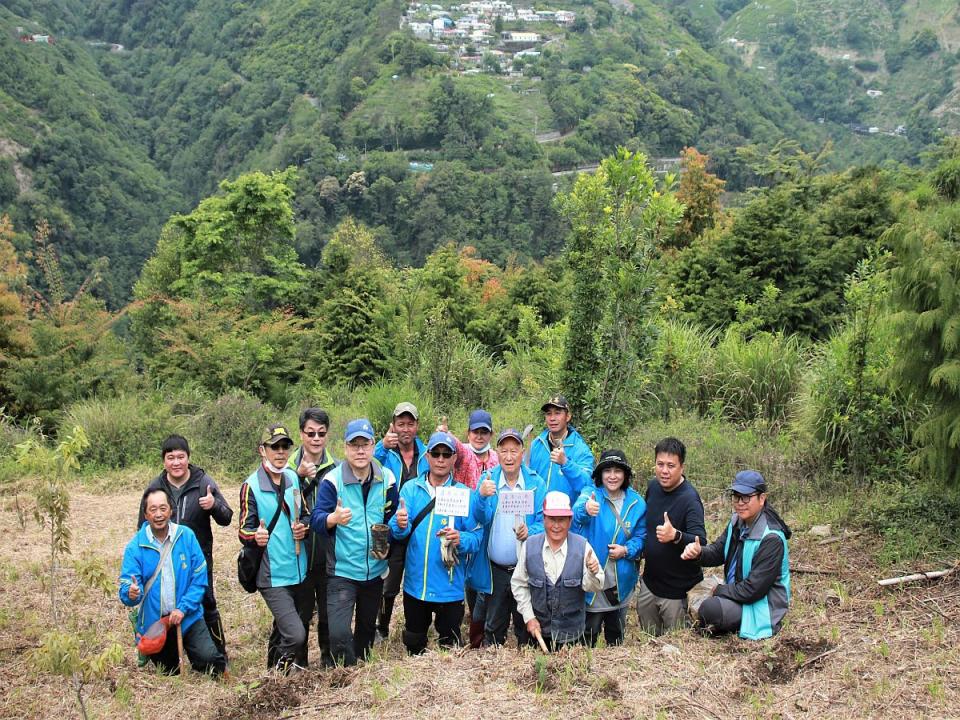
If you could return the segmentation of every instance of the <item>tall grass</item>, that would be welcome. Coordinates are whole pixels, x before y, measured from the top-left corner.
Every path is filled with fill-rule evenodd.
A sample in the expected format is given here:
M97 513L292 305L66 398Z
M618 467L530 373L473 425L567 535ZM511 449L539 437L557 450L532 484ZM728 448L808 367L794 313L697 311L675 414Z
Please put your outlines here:
M114 397L83 400L68 407L60 424L63 429L78 425L84 429L90 444L84 455L85 462L104 469L118 469L134 465L159 465L161 443L170 433L182 433L187 429L186 416L174 414L171 402L157 393L145 394L123 393Z
M714 347L719 333L713 330L704 330L694 322L682 320L676 321L671 320L661 323L659 335L653 349L650 366L653 383L653 391L660 414L665 418L674 413L696 412L702 415L706 413L710 405L710 380L714 371Z
M760 420L775 429L782 427L788 419L791 407L800 390L802 378L807 365L806 354L799 338L780 334L760 333L749 339L743 338L737 331L727 331L714 350L713 374L710 379L710 393L715 411L723 418L741 425Z
M276 422L287 422L277 409L240 390L233 390L203 405L190 417L187 429L187 438L191 445L191 461L208 469L216 468L237 480L242 479L257 465L256 449L262 432L269 424ZM297 426L291 423L288 429L293 434ZM293 440L298 443L298 437L294 433Z

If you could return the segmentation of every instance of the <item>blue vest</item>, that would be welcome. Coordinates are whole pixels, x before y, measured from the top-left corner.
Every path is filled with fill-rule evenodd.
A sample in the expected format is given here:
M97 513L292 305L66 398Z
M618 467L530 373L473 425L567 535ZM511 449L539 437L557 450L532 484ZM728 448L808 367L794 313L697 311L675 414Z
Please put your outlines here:
M774 628L779 624L786 612L790 599L790 581L788 545L784 532L770 528L764 515L761 515L747 539L743 541L741 564L742 570L741 578L748 578L752 565L752 560L756 550L763 538L770 534L776 535L783 544L784 550L779 579L766 595L753 603L743 605L739 637L753 640L773 637ZM723 556L727 558L732 538L733 527L736 523L735 518L728 524Z
M291 523L299 519L294 513L294 507L302 508L302 498L294 505L294 489L299 495L300 489L299 479L294 471L288 468L283 470L282 483L282 491L290 516L281 511L274 529L270 534L268 543L264 551L257 579L257 587L284 587L298 584L306 578L308 549L301 542L301 553L296 555ZM255 497L259 519L268 525L276 512L278 505L278 496L274 489L272 482L261 465L246 481Z
M551 582L546 574L542 553L546 538L545 534L533 535L526 543L526 566L533 610L544 635L549 635L557 643L576 641L583 635L585 628L585 593L582 588L584 559L587 541L581 536L570 533L567 538L567 553L562 572L555 582Z
M363 498L363 485L351 474L348 463L342 463L327 476L326 480L334 484L343 506L351 510L352 518L348 526L337 526L332 532L328 550L327 574L359 581L366 581L385 575L388 561L374 558L370 553L372 546L371 525L384 523L388 492L395 482L393 474L374 460L371 464L373 475L365 504ZM343 474L349 473L348 482L344 483Z

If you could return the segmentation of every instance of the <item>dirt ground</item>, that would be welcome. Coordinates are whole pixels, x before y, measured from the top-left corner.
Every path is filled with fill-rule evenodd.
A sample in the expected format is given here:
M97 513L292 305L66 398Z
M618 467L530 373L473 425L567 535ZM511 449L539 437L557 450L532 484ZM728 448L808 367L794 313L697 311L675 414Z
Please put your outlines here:
M605 718L869 718L960 717L960 576L886 591L875 584L880 574L871 557L874 540L864 536L825 546L799 526L791 542L794 600L783 631L773 640L705 639L689 630L654 639L640 634L631 613L628 643L618 648L579 649L549 657L509 648L479 651L431 652L415 659L404 656L398 626L370 663L353 669L311 670L289 678L273 677L263 669L269 617L258 595L246 595L235 581L236 527L216 529L216 589L227 630L233 677L226 683L200 677L168 678L137 666L126 611L115 597L86 586L72 560L103 569L115 579L125 543L132 536L139 493L94 494L77 492L71 502L72 554L61 571L62 627L89 633L88 648L98 651L114 640L124 645L124 662L84 689L90 717L219 719L328 717L332 714L356 718L483 717ZM25 510L23 501L8 497L0 501L0 526L12 531L0 549L0 718L73 718L81 715L69 680L35 671L29 659L51 625L47 578L49 539ZM236 486L225 489L232 502L238 497ZM311 661L318 657L313 637Z

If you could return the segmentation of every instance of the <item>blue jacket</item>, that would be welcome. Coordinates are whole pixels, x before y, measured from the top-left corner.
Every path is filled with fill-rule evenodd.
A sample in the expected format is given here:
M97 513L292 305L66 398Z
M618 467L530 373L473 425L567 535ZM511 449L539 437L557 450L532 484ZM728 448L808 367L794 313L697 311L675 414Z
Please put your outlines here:
M282 477L282 493L286 510L281 512L264 550L257 579L258 588L295 586L305 579L307 570L309 534L301 544L301 552L297 556L291 524L295 521L310 523L302 498L295 504L300 511L294 517L295 498L294 491L300 494L300 481L295 471L285 467ZM278 507L278 494L262 465L247 478L241 488L239 538L245 545L256 546L255 535L261 520L268 527Z
M403 474L403 461L398 450L384 448L382 440L377 442L374 451L374 458L393 474L399 485ZM415 437L414 441L418 451L418 461L416 471L418 477L429 471L429 467L426 457L426 445L421 441L419 437Z
M477 518L478 496L475 490L471 492L469 517L451 517L437 514L434 508L425 516L414 533L409 532L414 520L431 499L427 486L429 476L425 473L403 485L400 491L400 498L405 504L409 519L406 529L401 531L394 515L389 524L393 537L408 540L405 558L403 585L404 592L420 600L430 602L449 602L464 600L466 555L478 552L481 532ZM460 532L459 563L449 570L443 563L437 532L451 523ZM469 489L454 481L450 475L444 485Z
M195 622L203 618L202 600L207 586L207 567L205 557L193 531L186 526L170 523L169 530L173 539L173 546L170 552L175 576L175 594L176 608L183 612L182 628L185 632ZM124 605L135 606L139 600L131 600L128 594L132 578L136 579L142 593L157 567L162 552L150 542L147 533L149 525L145 523L128 543L125 549L119 579L119 598ZM160 618L160 606L163 578L161 571L137 612L136 633L140 635Z
M471 556L467 568L467 585L480 592L492 593L492 571L488 554L489 539L499 502L499 493L484 498L478 491L476 495L478 508L477 517L482 526L482 535L478 551ZM542 478L526 466L520 466L524 489L534 491L534 513L526 515L524 520L528 531L528 536L544 532L543 521L543 504L546 491ZM502 467L497 466L481 475L478 485L488 478L499 488L502 476Z
M627 549L627 556L615 562L616 584L621 602L633 592L638 579L637 563L644 548L646 533L646 502L633 488L626 488L623 505L620 512L623 528L617 521L615 512L605 486L584 487L574 507L572 531L585 537L595 552L601 567L606 567L610 544L624 545ZM586 512L585 505L594 492L601 511L595 518ZM596 594L587 594L587 604L592 606Z
M326 544L326 567L328 576L337 576L359 581L366 581L385 575L387 570L387 561L374 558L370 553L372 547L371 526L387 522L397 506L398 494L394 475L374 460L370 465L374 474L364 503L362 484L354 475L349 465L344 462L328 473L320 484L316 503L311 518L311 528L315 534L329 538ZM336 509L338 499L352 514L351 522L344 526L327 527L327 516Z
M592 472L594 468L594 460L591 449L571 424L563 445L567 461L562 467L550 462L551 447L548 438L549 431L546 429L532 441L529 462L530 467L544 480L546 491L561 491L567 493L572 504L576 501L583 487L593 485Z

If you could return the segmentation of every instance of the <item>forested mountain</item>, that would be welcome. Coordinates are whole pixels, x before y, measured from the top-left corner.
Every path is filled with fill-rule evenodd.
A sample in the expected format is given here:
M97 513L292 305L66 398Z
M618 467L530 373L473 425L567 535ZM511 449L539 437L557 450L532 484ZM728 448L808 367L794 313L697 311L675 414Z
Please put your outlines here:
M695 146L711 157L711 168L735 191L755 183L754 168L738 149L753 144L765 149L788 137L815 151L830 137L842 138L835 161L913 159L936 135L933 115L915 112L905 136L860 137L847 126L875 122L864 86L913 73L911 87L928 89L913 105L949 94L948 79L937 78L936 93L914 75L925 67L952 68L949 38L923 54L924 37L883 30L860 41L885 54L884 69L851 69L824 50L813 2L795 4L811 11L768 24L753 19L757 4L728 0L694 2L556 2L538 24L501 17L481 36L416 38L413 21L464 17L460 6L411 7L398 0L255 0L174 0L170 2L4 0L0 5L0 210L11 213L20 251L29 250L34 224L49 219L70 287L78 287L97 257L108 257L110 267L97 291L115 308L124 302L166 219L215 191L218 182L247 170L295 167L296 245L302 261L314 266L334 226L349 214L373 228L378 243L395 262L417 264L446 241L475 246L481 257L503 264L509 256L540 258L559 252L566 232L552 202L555 189L569 180L551 173L595 162L621 144L658 157L675 157L684 146ZM529 52L510 52L503 33L538 34ZM881 18L910 17L910 3L874 3ZM552 10L569 11L572 23L552 20ZM769 37L748 31L780 23ZM750 47L727 42L735 30Z

